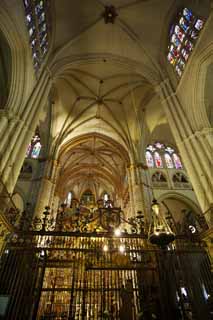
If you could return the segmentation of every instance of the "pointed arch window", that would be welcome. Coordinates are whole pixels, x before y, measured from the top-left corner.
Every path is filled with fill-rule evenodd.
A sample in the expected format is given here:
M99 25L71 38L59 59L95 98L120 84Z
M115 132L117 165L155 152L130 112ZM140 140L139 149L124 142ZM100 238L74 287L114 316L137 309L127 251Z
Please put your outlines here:
M184 8L178 15L176 23L173 24L170 30L168 51L167 58L169 62L173 67L179 77L181 77L185 68L188 59L195 45L200 32L204 25L204 20L201 19L195 16L190 9Z
M49 0L23 0L25 11L26 23L29 35L30 47L31 45L34 69L37 71L44 59L48 51L49 43L49 29L48 25L50 20L48 16L48 12Z
M170 146L159 142L155 142L155 143L151 145L151 144L147 146L145 154L146 162L148 167L151 168L163 168L165 167L169 169L183 169L183 166L180 158L174 149Z
M70 207L72 202L73 194L70 190L67 195L67 198L66 198L64 203L68 206L66 207Z
M163 168L163 166L162 159L160 155L156 150L154 153L155 166L158 168Z
M165 153L165 155L164 155L167 168L174 168L174 165L171 157L169 153Z
M173 156L173 158L176 170L177 169L182 169L182 165L181 161L179 157L175 152L172 156Z
M150 151L146 151L146 161L147 165L149 168L153 168L154 166L154 162L153 157Z
M27 148L26 155L27 158L32 158L37 159L39 157L41 149L42 148L40 136L38 130L37 130L35 134L31 140L31 141Z

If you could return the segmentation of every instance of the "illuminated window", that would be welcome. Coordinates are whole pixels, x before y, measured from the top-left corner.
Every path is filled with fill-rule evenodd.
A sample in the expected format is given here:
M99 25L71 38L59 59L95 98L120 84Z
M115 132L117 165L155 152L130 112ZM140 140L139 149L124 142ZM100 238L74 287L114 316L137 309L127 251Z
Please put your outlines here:
M148 167L153 168L154 166L154 162L153 157L150 151L146 151L146 162Z
M182 164L179 157L178 158L177 154L174 153L173 156L173 158L176 170L177 169L182 169Z
M32 51L33 64L36 71L38 70L45 56L48 51L49 42L48 35L48 19L47 15L49 3L49 0L24 0L26 23L28 29L30 44Z
M190 9L185 8L179 13L178 18L176 23L171 26L170 33L168 51L167 58L170 63L174 68L179 77L181 77L186 65L188 59L194 47L199 34L202 29L204 25L204 21L194 15Z
M158 152L154 152L154 156L155 164L157 168L163 168L163 165L161 157L159 153Z
M41 146L40 138L40 134L39 136L38 129L37 131L33 137L30 143L27 148L26 155L27 158L32 158L37 159L39 157L42 145Z
M67 206L68 207L72 206L71 205L72 200L73 196L72 192L70 192L72 191L68 192L67 197L65 200L65 202L64 202Z
M183 169L183 167L180 158L172 147L159 142L156 142L152 145L148 145L145 153L146 163L149 168L163 168L174 169L172 168L179 169Z
M104 207L112 207L112 201L110 199L110 195L106 192L103 193Z
M167 168L174 168L173 162L171 157L168 153L164 153L166 154L164 155Z

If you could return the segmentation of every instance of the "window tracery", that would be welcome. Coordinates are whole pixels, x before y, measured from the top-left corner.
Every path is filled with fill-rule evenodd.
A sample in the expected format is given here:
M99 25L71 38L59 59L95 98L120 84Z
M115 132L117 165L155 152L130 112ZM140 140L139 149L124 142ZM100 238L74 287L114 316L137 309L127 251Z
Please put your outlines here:
M159 142L147 146L145 154L147 166L150 168L158 168L179 169L183 169L182 163L180 158L172 147L168 145L163 144Z
M36 1L28 0L24 0L25 14L27 27L28 29L30 44L32 51L33 64L36 71L38 70L48 51L49 44L48 29L48 24L47 9L49 4L49 0L34 0Z
M204 20L201 19L195 16L189 8L185 8L179 13L177 23L173 24L170 30L169 42L167 58L170 63L173 67L178 76L181 77L182 75L189 57L195 45L200 32L204 25Z

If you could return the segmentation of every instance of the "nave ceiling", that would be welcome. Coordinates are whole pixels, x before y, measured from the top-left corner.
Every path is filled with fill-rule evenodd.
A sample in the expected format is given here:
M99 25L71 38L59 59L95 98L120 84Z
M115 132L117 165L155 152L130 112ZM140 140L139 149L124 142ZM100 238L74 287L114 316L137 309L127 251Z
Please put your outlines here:
M162 138L165 142L175 144L157 91L158 84L170 75L166 62L166 53L169 27L180 7L187 5L198 14L205 16L209 1L205 0L201 5L198 1L122 0L81 0L77 1L63 0L53 0L50 7L52 14L50 47L46 62L48 71L52 79L50 123L50 152L49 157L60 161L61 171L59 185L65 184L62 193L72 187L72 183L83 183L102 184L103 188L108 187L122 193L121 186L126 174L126 168L129 162L143 162L144 143L151 139ZM8 5L14 12L15 19L24 42L28 41L27 36L23 32L25 26L24 18L21 14L21 1L13 1ZM104 7L114 5L116 16L113 24L104 22ZM129 155L128 159L122 156L124 149ZM81 142L81 137L87 135L86 141ZM79 142L73 147L74 140Z
M52 152L56 159L65 146L71 144L74 139L87 134L92 136L92 141L96 140L94 155L89 141L60 156L60 164L62 168L59 185L64 184L64 190L68 191L75 184L82 184L79 188L83 190L83 184L95 189L97 183L102 184L103 188L108 185L118 192L126 173L124 168L128 165L117 158L119 165L117 169L111 162L108 156L99 150L99 142L95 135L103 135L117 142L129 152L130 162L139 162L143 160L143 149L142 140L150 139L152 132L156 138L163 132L167 142L174 143L156 88L167 71L162 68L163 58L166 48L169 27L172 15L176 13L178 5L176 1L112 1L89 1L81 0L71 5L70 1L63 0L54 2L54 19L52 44L54 53L49 60L49 66L53 79L52 102L52 127L51 131L52 143ZM104 22L103 14L106 6L114 5L117 16L116 16L113 24ZM111 151L115 150L111 144Z

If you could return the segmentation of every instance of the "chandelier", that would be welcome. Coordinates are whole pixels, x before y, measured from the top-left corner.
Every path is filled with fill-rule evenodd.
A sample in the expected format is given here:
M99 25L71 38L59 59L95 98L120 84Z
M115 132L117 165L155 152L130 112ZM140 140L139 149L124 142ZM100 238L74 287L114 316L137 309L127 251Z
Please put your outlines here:
M175 240L175 235L171 229L169 225L163 216L160 211L160 206L156 199L153 199L151 207L153 215L152 216L152 221L150 224L148 238L151 244L153 244L157 245L162 248L164 248L170 243Z

